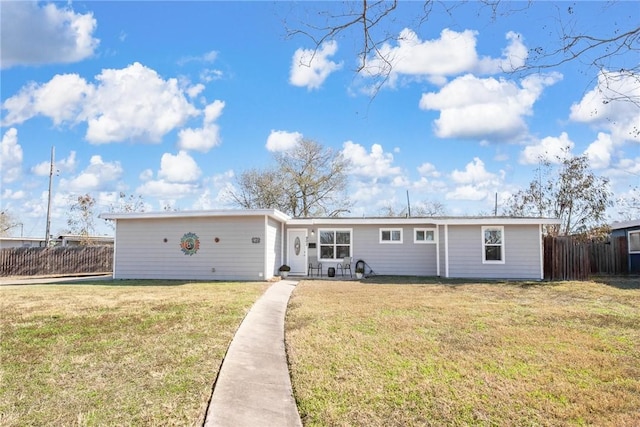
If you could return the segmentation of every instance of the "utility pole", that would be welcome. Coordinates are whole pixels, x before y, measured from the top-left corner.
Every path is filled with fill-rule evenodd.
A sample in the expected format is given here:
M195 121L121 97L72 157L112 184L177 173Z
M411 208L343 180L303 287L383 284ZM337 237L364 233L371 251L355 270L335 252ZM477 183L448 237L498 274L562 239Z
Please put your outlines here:
M45 247L49 247L50 235L51 210L52 196L52 184L54 168L55 148L53 145L51 151L50 172L49 176L48 197L48 202L46 224Z

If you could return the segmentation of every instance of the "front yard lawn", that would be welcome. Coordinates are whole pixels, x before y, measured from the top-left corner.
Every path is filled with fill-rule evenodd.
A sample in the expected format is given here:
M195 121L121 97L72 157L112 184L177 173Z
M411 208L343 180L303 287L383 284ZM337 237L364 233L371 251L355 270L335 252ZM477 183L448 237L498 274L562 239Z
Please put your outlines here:
M87 284L0 286L1 321L0 360L0 426L83 425L202 425L213 384L223 357L236 330L247 311L268 285L264 283L192 283L176 281L118 281Z
M286 339L294 392L305 426L454 426L459 425L510 426L559 425L637 426L640 419L640 283L628 281L607 284L598 282L508 283L423 282L415 279L373 278L363 282L302 281L293 293L287 314Z

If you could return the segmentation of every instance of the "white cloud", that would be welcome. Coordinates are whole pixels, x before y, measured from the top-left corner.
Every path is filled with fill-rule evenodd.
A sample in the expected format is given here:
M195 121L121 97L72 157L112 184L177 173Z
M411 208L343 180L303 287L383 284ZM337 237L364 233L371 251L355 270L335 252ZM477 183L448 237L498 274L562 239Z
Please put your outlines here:
M596 169L606 168L610 165L613 152L615 147L610 135L600 132L597 137L597 140L591 143L585 151L586 154L590 162L590 166Z
M190 183L168 182L164 180L149 180L136 189L136 193L146 197L170 199L178 199L186 197L193 194L195 192L196 186Z
M428 177L434 177L436 178L441 176L441 173L436 169L435 165L431 164L432 163L425 162L417 168L417 169L421 176Z
M394 158L392 153L385 153L382 146L378 144L373 144L369 154L363 146L348 140L343 144L343 148L342 152L345 158L352 164L348 174L364 177L368 177L377 179L384 177L392 177L401 173L401 168L392 166Z
M558 163L562 162L575 146L574 142L570 140L568 134L563 131L559 137L546 137L538 141L533 145L527 146L522 152L519 160L521 164L538 164L542 159L553 163Z
M509 43L503 51L501 58L483 57L479 58L476 49L478 32L470 30L459 32L443 28L438 39L422 41L414 31L405 28L400 33L397 39L397 45L393 46L389 43L385 43L375 55L368 59L367 67L363 70L363 74L369 74L374 76L389 73L388 85L394 86L400 76L421 77L426 77L433 83L441 85L447 81L445 77L470 72L492 74L512 70L523 65L527 55L527 49L522 42L522 38L518 33L510 32L505 36Z
M283 152L289 150L294 147L303 139L303 135L298 132L289 132L281 130L272 130L267 139L266 145L267 151L274 152Z
M22 190L14 191L10 189L5 189L2 194L1 198L4 200L20 200L25 199L27 195L25 191Z
M482 200L486 198L488 194L485 189L479 189L477 186L471 185L458 186L454 191L446 192L445 198L448 200L461 200L478 201Z
M213 50L199 56L187 56L182 58L178 60L178 65L184 65L190 62L194 62L209 63L215 62L217 58L219 53Z
M123 175L123 169L119 161L111 162L104 162L100 155L95 155L91 157L90 162L86 169L82 171L79 175L72 179L60 179L60 189L73 193L78 192L105 191L111 191L117 186L117 182Z
M205 69L201 71L199 76L201 80L202 81L207 83L213 81L222 79L224 75L222 71L217 69Z
M523 116L531 115L533 106L545 87L556 83L561 77L557 72L547 75L531 75L522 80L520 88L516 83L502 79L489 78L481 79L469 74L455 79L444 87L437 93L426 93L422 95L419 105L421 109L440 110L440 117L434 121L436 136L443 138L467 138L497 140L511 140L524 133L528 129Z
M71 9L70 3L59 8L55 3L39 5L37 1L2 1L2 11L0 15L1 43L1 58L2 68L7 68L19 65L31 65L76 62L92 56L100 41L92 36L98 24L91 13L82 14L76 13Z
M77 74L55 75L48 83L40 85L29 83L20 90L18 94L8 98L1 107L9 112L3 120L3 125L19 124L35 116L41 115L48 117L57 125L68 122L74 123L79 121L79 116L81 116L84 102L94 94L95 88Z
M484 57L479 60L475 70L482 74L492 74L504 72L510 72L523 67L528 56L528 50L522 41L522 35L518 33L510 31L505 36L509 43L503 50L501 58L496 58Z
M476 46L476 31L466 30L460 33L447 29L443 29L439 39L422 41L413 30L405 28L399 33L397 46L392 46L388 43L383 44L377 56L369 59L366 72L376 75L387 70L391 64L391 80L395 81L398 75L424 76L442 76L458 74L472 69L477 61Z
M18 142L18 132L16 128L10 128L5 133L2 138L0 151L2 155L0 158L0 168L1 178L3 182L8 183L16 181L21 175L22 171L23 151L21 146Z
M501 185L505 175L504 171L500 171L500 175L489 172L486 170L484 162L480 158L475 157L472 162L468 163L463 172L456 169L451 173L451 178L458 186L454 190L447 193L445 197L452 200L464 200L477 201L485 199L489 194L494 192Z
M640 87L637 76L628 73L610 72L599 72L597 86L583 96L580 102L571 106L570 119L577 122L588 123L596 128L606 130L611 134L614 141L619 142L629 141L640 142L640 110L636 104L640 98Z
M202 84L201 83L191 86L186 89L186 92L190 98L194 98L198 96L205 88L206 87Z
M58 172L67 173L72 173L75 171L77 164L75 151L71 151L67 158L59 159L54 159L54 170ZM31 172L38 176L48 176L51 169L51 164L49 159L48 161L44 161L36 165L31 168Z
M139 175L139 179L143 181L148 181L152 179L153 179L154 174L152 169L144 169Z
M342 63L334 62L328 59L337 52L338 46L336 41L329 41L322 44L318 50L300 48L296 50L293 56L290 72L290 83L295 86L302 87L307 87L308 90L314 89L318 89L332 72L341 69Z
M169 183L186 183L195 181L200 177L201 171L194 159L184 151L180 151L176 156L166 153L162 155L161 162L161 167L158 173L158 177L166 179Z
M85 109L88 119L87 140L93 143L101 143L137 139L159 142L165 134L184 123L188 117L195 115L197 111L187 100L179 88L177 79L164 80L153 70L135 62L126 68L118 70L114 69L105 69L96 78L99 82L93 100Z
M456 169L451 173L451 177L456 184L480 184L495 183L497 179L497 175L486 171L484 162L479 157L475 157L472 162L467 164L464 171L460 171Z
M193 150L203 152L207 152L214 147L221 143L220 130L218 125L214 123L222 113L225 103L221 101L217 100L205 107L204 116L203 127L195 129L191 128L184 129L179 132L178 148L182 150Z
M123 69L105 69L96 78L96 85L88 83L78 75L58 75L43 85L30 84L22 88L18 94L8 99L3 103L2 108L8 111L3 122L5 126L22 122L38 115L48 116L56 124L67 122L73 124L83 121L87 122L86 140L96 144L129 140L159 142L164 135L182 124L190 117L198 114L198 110L188 102L176 79L163 80L155 71L137 62Z

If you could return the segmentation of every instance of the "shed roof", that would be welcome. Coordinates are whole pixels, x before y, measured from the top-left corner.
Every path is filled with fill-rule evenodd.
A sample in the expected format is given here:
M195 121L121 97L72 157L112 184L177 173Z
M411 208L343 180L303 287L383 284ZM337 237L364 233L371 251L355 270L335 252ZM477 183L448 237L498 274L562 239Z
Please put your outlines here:
M631 228L636 227L640 227L640 219L635 219L637 220L623 221L619 222L615 222L611 224L611 229L613 230Z

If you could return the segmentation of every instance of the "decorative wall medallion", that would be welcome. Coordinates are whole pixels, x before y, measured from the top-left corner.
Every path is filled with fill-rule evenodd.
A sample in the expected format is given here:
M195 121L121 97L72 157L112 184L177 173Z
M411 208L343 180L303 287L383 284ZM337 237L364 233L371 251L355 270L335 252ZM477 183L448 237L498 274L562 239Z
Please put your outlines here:
M194 233L190 232L184 234L181 240L180 245L182 252L186 255L191 255L195 254L198 250L200 245L199 237Z
M298 237L297 236L294 243L295 255L297 256L300 254L301 244L300 238Z

